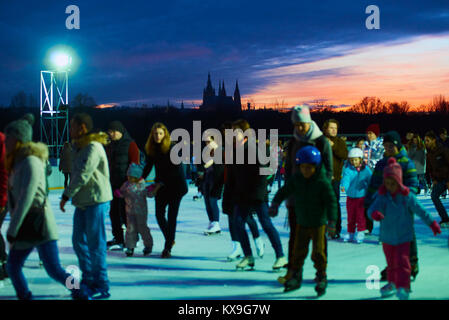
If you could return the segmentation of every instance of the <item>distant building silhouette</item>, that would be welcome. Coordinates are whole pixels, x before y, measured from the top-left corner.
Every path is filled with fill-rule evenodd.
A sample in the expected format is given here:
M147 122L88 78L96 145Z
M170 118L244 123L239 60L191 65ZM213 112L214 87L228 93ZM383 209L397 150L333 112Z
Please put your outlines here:
M237 80L233 98L232 96L227 96L224 82L219 81L219 86L218 95L216 95L215 88L213 88L211 80L210 73L209 72L207 83L205 88L203 91L203 101L199 108L202 110L209 111L232 112L240 112L242 108L241 103L241 98L239 89L238 84Z

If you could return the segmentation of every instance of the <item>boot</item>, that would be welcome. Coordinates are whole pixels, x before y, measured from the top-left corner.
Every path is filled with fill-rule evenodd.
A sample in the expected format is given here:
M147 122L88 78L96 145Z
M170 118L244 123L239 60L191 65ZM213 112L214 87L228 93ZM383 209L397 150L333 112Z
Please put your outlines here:
M356 239L356 243L359 244L363 243L365 236L365 235L364 231L359 231L361 232L357 232Z
M320 296L324 295L327 287L327 278L326 274L318 273L317 274L316 278L316 282L315 291L316 291L318 296Z
M302 270L299 270L295 272L291 278L284 283L284 292L287 292L299 289L301 287L302 281Z
M355 233L350 233L346 234L343 238L343 241L346 242L352 242L354 241Z
M236 266L236 269L239 270L254 270L254 267L255 265L253 256L246 256L248 257L244 257Z
M276 259L276 260L273 266L272 267L274 271L279 270L284 267L288 267L287 266L288 263L286 258L284 257L286 256L282 256L282 257Z
M391 282L390 282L384 286L380 289L381 297L384 298L389 297L395 294L396 290L396 289L395 285Z
M228 255L227 259L228 261L232 261L243 255L243 252L240 243L241 242L235 241L232 242L233 247L232 252Z

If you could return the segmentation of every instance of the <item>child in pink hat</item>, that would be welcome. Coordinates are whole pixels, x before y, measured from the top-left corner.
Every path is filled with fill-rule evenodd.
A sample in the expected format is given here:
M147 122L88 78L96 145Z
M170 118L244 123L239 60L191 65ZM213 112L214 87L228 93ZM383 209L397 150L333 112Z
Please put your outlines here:
M430 227L435 235L442 232L437 222L432 220L431 216L417 200L416 198L402 182L402 168L393 157L388 159L388 164L385 168L383 174L383 184L379 189L376 199L368 210L368 216L373 220L380 221L380 239L387 262L387 276L388 284L381 288L381 293L382 297L392 296L395 292L400 300L408 299L410 290L410 280L411 268L409 260L410 243L413 239L414 217L410 212L418 214L423 221Z

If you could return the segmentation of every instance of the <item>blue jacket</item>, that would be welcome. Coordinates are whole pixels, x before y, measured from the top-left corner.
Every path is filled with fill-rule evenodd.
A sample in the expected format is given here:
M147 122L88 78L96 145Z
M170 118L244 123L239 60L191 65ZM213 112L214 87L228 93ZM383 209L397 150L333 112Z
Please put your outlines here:
M343 176L341 182L341 187L344 187L346 193L349 198L364 198L369 185L372 173L368 166L361 168L360 172L356 170L355 166L349 165L344 168L343 172Z
M416 213L429 226L432 224L433 220L430 215L418 201L415 195L411 192L406 195L399 193L393 198L389 192L384 193L386 194L378 194L374 201L368 210L368 215L371 220L372 218L372 213L377 210L381 212L384 216L384 219L380 221L380 234L379 238L380 242L386 243L392 245L397 245L412 241L414 230L414 216L411 212Z

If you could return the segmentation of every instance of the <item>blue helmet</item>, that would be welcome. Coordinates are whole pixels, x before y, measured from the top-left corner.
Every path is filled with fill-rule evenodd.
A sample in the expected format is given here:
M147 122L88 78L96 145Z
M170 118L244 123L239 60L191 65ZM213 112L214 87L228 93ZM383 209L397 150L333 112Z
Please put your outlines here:
M296 164L303 164L303 163L319 165L321 162L321 154L320 152L316 147L312 146L305 146L297 151L296 156Z

